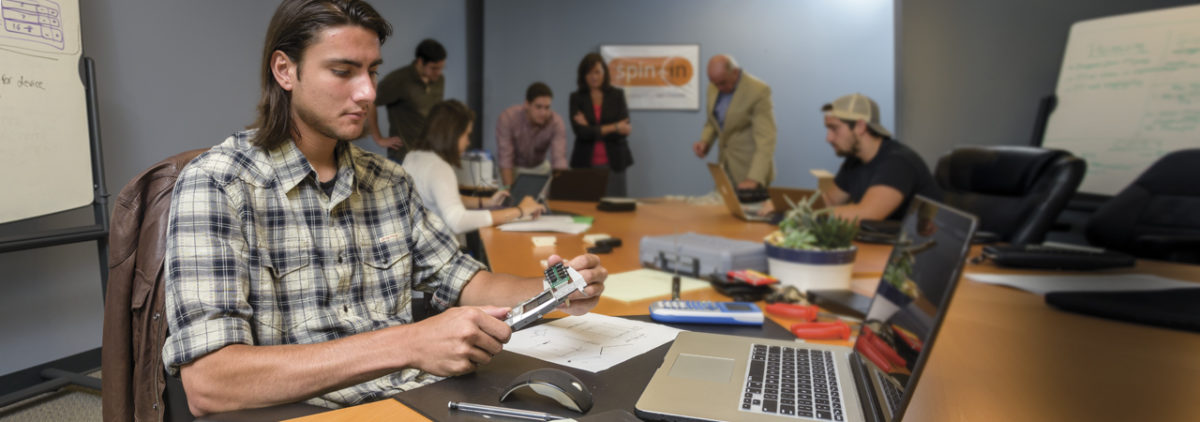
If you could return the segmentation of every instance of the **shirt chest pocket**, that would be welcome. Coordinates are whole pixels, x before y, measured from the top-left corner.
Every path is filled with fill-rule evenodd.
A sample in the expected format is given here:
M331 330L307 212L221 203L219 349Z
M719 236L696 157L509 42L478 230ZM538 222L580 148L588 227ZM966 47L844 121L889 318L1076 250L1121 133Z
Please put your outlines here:
M257 248L263 271L261 282L251 283L248 303L254 308L254 317L263 327L287 334L291 329L319 316L319 310L314 307L316 296L322 295L326 286L311 269L312 246L308 234L294 227L273 230L261 237Z
M368 241L359 243L358 247L363 266L362 282L364 299L368 302L366 307L373 312L377 318L400 318L411 322L410 300L411 296L412 255L403 236L389 235L377 240L367 236Z

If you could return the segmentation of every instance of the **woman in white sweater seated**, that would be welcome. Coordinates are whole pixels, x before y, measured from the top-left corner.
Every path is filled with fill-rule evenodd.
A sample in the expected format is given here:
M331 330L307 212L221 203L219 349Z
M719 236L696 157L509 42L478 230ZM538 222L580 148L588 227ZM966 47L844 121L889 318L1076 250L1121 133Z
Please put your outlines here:
M486 201L478 198L464 198L459 194L457 177L452 166L459 167L462 155L468 147L475 113L464 104L455 100L446 100L437 104L431 109L422 136L405 144L410 149L402 164L403 168L414 180L417 191L426 207L441 217L450 229L459 234L494 225L508 222L527 216L538 217L544 209L534 198L524 197L517 207L490 210L477 208L498 206L507 196L507 191L502 191Z

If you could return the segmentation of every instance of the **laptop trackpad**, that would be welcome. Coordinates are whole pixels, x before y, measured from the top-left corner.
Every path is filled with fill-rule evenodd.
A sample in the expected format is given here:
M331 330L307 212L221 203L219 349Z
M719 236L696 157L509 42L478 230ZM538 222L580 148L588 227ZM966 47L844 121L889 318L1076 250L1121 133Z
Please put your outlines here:
M676 359L669 373L671 377L691 379L722 383L726 383L730 381L734 363L734 359L681 353Z

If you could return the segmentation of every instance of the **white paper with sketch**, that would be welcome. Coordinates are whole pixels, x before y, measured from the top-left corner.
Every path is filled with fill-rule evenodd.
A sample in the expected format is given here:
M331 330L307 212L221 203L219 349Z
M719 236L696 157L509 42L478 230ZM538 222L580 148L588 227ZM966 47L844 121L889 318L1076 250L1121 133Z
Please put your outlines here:
M651 350L674 339L681 330L663 325L590 313L580 316L572 316L517 331L503 348L508 351L525 355L558 364L592 372L599 372Z
M983 283L1007 286L1041 295L1052 292L1103 291L1142 291L1200 287L1200 283L1172 279L1146 274L1084 275L1015 275L968 273L964 277L970 280Z
M609 274L605 281L604 297L625 302L629 302L658 297L671 294L671 285L672 273L649 269L639 269L621 273ZM681 292L710 288L710 283L691 277L681 276Z

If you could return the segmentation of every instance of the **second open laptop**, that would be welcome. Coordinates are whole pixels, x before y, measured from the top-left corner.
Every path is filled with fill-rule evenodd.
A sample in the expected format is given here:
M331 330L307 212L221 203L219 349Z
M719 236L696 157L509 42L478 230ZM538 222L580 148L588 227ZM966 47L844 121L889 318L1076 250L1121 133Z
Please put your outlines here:
M714 180L716 189L726 206L734 216L747 221L770 221L771 216L761 216L756 214L756 208L747 209L738 199L733 183L728 175L719 164L712 163L708 163L708 168Z
M786 212L791 208L791 204L797 204L803 201L807 201L811 196L816 195L818 196L812 207L815 210L825 208L824 200L819 191L811 189L776 187L770 187L768 190L770 200L776 212Z
M522 173L517 175L510 190L510 196L505 199L501 207L510 207L517 206L525 196L530 196L539 202L543 202L547 191L551 181L551 176L547 174L543 175L526 173Z
M927 360L959 277L978 221L975 217L918 196L903 220L901 235L893 249L854 348L681 331L634 407L639 417L656 420L687 421L735 420L740 421L900 421Z

